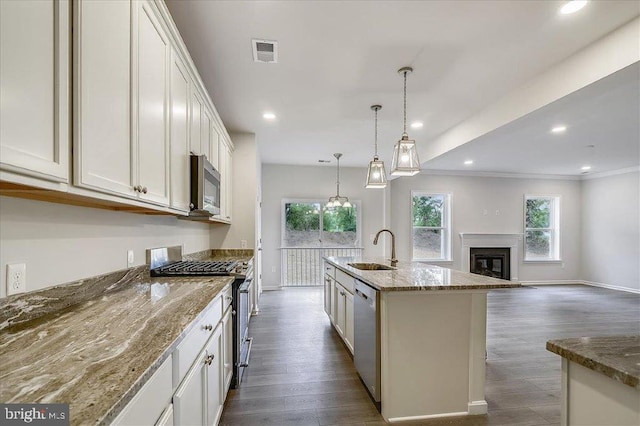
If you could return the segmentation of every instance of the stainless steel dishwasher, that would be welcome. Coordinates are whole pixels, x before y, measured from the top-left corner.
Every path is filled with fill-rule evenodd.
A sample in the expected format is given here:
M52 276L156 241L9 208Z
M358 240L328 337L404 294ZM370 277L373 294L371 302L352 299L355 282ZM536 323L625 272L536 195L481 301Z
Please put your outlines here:
M379 403L381 390L380 381L380 329L379 306L379 291L356 279L355 284L354 309L354 360L355 366L361 378L375 402Z

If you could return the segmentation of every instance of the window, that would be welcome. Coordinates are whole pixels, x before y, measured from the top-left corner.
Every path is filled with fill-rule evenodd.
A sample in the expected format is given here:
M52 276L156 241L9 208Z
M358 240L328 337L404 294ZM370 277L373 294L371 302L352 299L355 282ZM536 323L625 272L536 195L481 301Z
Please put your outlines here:
M532 261L559 260L559 197L555 196L541 196L525 195L525 260Z
M359 202L352 202L352 207L339 207L327 208L322 201L295 201L283 200L283 224L282 247L355 247L359 241Z
M450 226L450 194L439 193L441 194L416 192L412 192L412 233L413 245L412 260L450 260L451 235Z

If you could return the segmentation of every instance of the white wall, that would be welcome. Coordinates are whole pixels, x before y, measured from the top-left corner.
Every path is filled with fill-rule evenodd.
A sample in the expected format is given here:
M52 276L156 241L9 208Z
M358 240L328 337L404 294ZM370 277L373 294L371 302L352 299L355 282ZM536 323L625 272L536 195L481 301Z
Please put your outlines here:
M211 248L240 248L243 240L247 242L247 248L254 248L256 237L256 214L255 210L258 196L261 163L258 154L255 134L249 133L236 133L230 135L233 141L235 149L233 153L232 183L233 187L232 202L232 225L218 224L211 225Z
M79 279L127 268L127 249L134 249L135 265L145 264L145 250L152 247L184 244L186 253L209 249L209 224L184 221L172 216L156 216L128 213L5 197L0 197L0 265L2 269L0 276L0 297L6 297L6 263L27 263L27 292Z
M523 263L520 258L519 271L519 281L578 280L580 276L580 208L581 198L580 181L536 179L501 178L470 176L458 176L421 174L413 177L405 177L393 180L391 184L391 226L397 237L397 255L400 260L410 260L412 239L411 228L411 190L452 193L452 262L437 263L455 269L462 269L460 233L523 233L524 194L559 195L561 207L560 227L561 237L561 263ZM485 208L489 214L483 215ZM499 209L499 215L494 214Z
M640 173L634 172L582 181L582 276L585 281L628 288L640 291L640 233L639 229L640 215L639 201L640 187Z
M264 289L271 289L280 287L280 277L281 262L280 258L282 199L317 199L324 200L336 194L336 169L333 163L328 166L301 166L264 164L262 168L262 227L263 249L262 276ZM373 246L370 237L385 226L385 220L388 216L385 200L388 199L388 189L365 189L366 168L340 168L340 192L342 196L348 196L352 201L361 200L362 236L365 256L384 256L384 245Z

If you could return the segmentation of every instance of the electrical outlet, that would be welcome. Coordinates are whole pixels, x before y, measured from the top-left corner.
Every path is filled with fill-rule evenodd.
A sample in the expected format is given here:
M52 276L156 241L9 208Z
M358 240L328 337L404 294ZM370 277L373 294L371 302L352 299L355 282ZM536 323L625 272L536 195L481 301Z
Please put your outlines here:
M247 247L247 240L241 240L241 247L242 249L246 249Z
M500 215L500 211L498 210L499 209L495 210L495 215L498 216Z
M274 266L272 266L272 273L275 273L276 271L276 267Z
M23 264L7 264L7 296L11 295L26 292L26 264L22 263Z
M131 267L134 263L135 258L134 255L134 251L132 250L128 250L127 253L127 267Z

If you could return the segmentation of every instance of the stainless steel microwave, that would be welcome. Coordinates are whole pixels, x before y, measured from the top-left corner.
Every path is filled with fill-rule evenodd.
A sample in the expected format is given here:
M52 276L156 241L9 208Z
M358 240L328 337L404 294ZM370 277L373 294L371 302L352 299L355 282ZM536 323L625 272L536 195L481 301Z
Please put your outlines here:
M220 214L220 174L207 159L205 155L191 155L190 160L191 188L191 202L190 206L191 210L190 216L211 216Z

